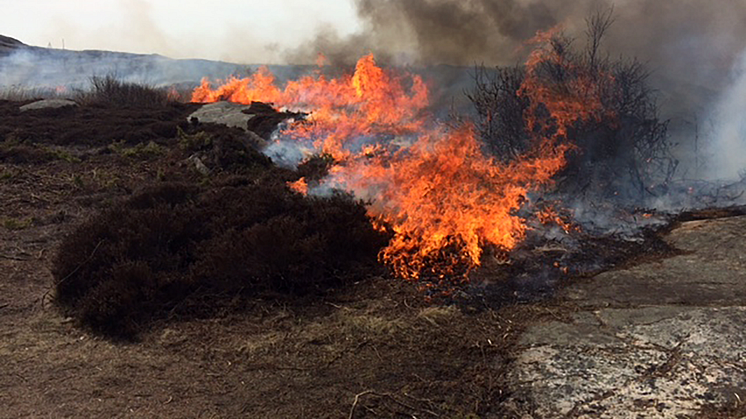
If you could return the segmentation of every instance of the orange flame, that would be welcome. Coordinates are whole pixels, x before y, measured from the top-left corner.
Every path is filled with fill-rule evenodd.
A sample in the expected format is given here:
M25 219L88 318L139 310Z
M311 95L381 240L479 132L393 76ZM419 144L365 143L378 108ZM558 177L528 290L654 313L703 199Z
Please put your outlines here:
M283 89L277 87L275 78L265 66L251 76L243 79L232 78L214 90L205 78L193 93L191 102L212 102L222 100L246 104L256 101L272 102L275 106L310 111L309 124L296 124L283 132L282 136L302 141L313 140L315 148L340 160L352 155L350 142L364 137L388 135L392 136L415 133L422 128L424 121L419 115L428 104L428 89L419 76L412 76L407 79L412 88L404 88L404 79L387 73L376 65L373 55L366 55L359 60L353 75L329 80L321 75L303 77L296 81L289 81Z
M483 155L471 125L451 131L434 130L422 134L414 145L390 155L379 156L373 159L360 159L337 167L332 178L350 191L374 191L374 200L369 209L370 213L392 226L394 237L381 254L381 259L389 265L398 276L408 279L417 279L423 274L441 277L457 274L460 267L470 268L479 265L484 245L490 245L511 250L524 236L526 228L525 221L513 213L523 204L528 191L550 181L551 176L562 167L565 147L558 147L541 157L531 158L511 164L502 164Z
M377 66L372 55L361 57L352 75L330 80L319 74L290 81L281 90L266 67L246 79L231 79L214 90L205 79L191 97L194 102L225 100L242 103L258 100L289 108L311 112L307 121L293 124L279 135L283 138L312 143L318 152L331 154L336 162L324 183L351 191L371 202L368 209L376 227L388 225L393 233L392 240L379 256L399 277L414 280L424 276L442 278L457 276L461 278L480 263L485 247L507 250L514 248L525 236L527 222L515 213L526 202L528 192L548 184L565 163L565 153L573 147L567 139L569 129L575 122L593 117L603 110L593 78L577 75L574 88L559 91L548 85L539 72L544 64L565 66L561 56L544 46L551 40L551 33L537 35L537 48L528 60L525 80L519 93L530 99L531 107L526 116L528 127L536 136L534 149L510 163L502 163L483 153L473 127L469 123L451 129L435 125L425 111L428 101L428 88L419 76L393 74ZM307 193L308 184L302 179L288 186L297 191ZM535 117L538 105L546 108L543 119Z
M543 224L554 224L558 226L567 234L569 234L573 231L581 231L580 227L565 219L555 208L550 206L541 210L537 211L536 215L539 222Z
M307 195L308 193L308 185L306 180L305 177L302 177L296 181L292 182L288 182L287 184L290 189L298 193L303 195Z

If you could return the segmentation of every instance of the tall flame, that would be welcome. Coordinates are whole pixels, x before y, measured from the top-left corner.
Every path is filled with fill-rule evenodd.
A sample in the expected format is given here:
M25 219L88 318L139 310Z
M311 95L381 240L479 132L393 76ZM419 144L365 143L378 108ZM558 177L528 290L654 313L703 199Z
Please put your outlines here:
M395 236L381 254L382 260L391 266L398 276L409 279L417 279L423 274L439 277L457 275L460 269L479 265L484 245L490 245L510 250L523 238L526 228L525 221L513 213L524 203L528 191L548 182L553 174L563 166L565 146L551 149L544 155L509 164L503 164L484 155L472 127L468 125L452 130L435 129L422 133L412 147L366 159L357 159L337 167L332 176L333 181L349 190L373 192L373 200L368 212L392 227Z
M578 88L555 91L540 77L540 66L548 64L563 66L562 57L546 46L553 34L546 33L536 36L537 47L527 63L526 77L519 93L529 98L532 107L526 116L530 131L536 133L533 149L520 158L506 164L484 154L474 129L469 123L453 128L437 124L427 113L428 89L420 77L406 74L396 75L377 66L372 54L359 59L353 75L329 80L319 73L288 82L282 90L276 86L274 77L265 67L247 79L231 79L214 90L205 79L191 99L196 102L223 100L246 103L257 100L271 102L277 106L310 111L309 121L292 125L279 134L281 138L312 143L316 152L332 154L336 161L325 184L352 192L369 201L368 211L378 225L389 226L394 236L379 257L400 277L413 280L423 277L465 277L464 273L480 264L485 247L507 250L514 248L526 235L526 221L515 213L526 201L528 192L546 185L565 163L565 154L573 145L567 140L568 128L577 121L593 117L603 110L592 78L577 77ZM290 186L297 191L306 191L307 186L304 179ZM535 118L537 106L544 106L546 116L541 120Z

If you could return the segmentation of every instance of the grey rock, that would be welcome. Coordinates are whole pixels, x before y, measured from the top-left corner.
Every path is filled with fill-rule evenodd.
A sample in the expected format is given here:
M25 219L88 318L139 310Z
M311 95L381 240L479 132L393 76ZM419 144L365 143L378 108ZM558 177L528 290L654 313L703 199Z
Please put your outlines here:
M197 171L204 176L206 176L210 174L210 170L202 161L198 156L194 155L193 155L188 158L188 161L192 162L192 163Z
M746 399L746 284L746 216L685 223L670 233L665 239L685 253L668 259L602 274L566 289L555 304L576 309L566 322L557 320L536 323L521 336L515 364L509 378L513 397L504 405L517 416L540 418L569 417L592 418L651 418L696 417L702 406L734 404Z
M227 126L240 128L247 131L247 123L254 115L242 113L242 110L247 109L249 106L223 101L207 104L196 111L189 115L188 120L195 118L204 123L215 123L222 124Z
M21 106L20 109L23 112L30 110L44 109L51 108L60 108L70 106L79 106L75 101L64 99L44 99Z
M625 307L632 305L682 304L689 305L719 305L740 304L746 301L746 241L744 233L746 229L746 216L721 219L688 222L671 232L666 239L670 244L683 251L681 255L658 261L642 264L629 269L605 272L591 279L568 288L564 292L564 296L582 306L599 307Z

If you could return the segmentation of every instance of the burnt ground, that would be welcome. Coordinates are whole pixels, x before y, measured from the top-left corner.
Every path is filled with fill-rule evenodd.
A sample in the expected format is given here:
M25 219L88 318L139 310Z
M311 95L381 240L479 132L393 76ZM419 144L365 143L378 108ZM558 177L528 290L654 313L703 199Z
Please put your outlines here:
M225 136L241 135L226 128L188 126L186 117L196 106L176 105L154 110L97 106L20 113L16 102L0 102L0 267L0 403L5 417L294 417L325 418L404 417L508 417L543 411L525 400L543 400L526 394L525 382L516 382L515 362L523 362L524 331L547 324L571 324L574 313L582 312L577 301L561 296L521 304L509 303L464 306L428 303L416 287L377 272L318 294L271 298L266 296L244 297L238 310L230 306L201 317L177 316L158 319L129 342L107 338L88 329L55 303L53 268L58 249L67 236L102 212L115 207L147 185L176 181L208 186L219 173L201 174L184 153L184 142L199 140L201 129ZM701 404L703 414L721 418L744 413L737 408ZM652 258L642 250L628 253L624 267L633 267ZM180 129L194 133L181 138Z

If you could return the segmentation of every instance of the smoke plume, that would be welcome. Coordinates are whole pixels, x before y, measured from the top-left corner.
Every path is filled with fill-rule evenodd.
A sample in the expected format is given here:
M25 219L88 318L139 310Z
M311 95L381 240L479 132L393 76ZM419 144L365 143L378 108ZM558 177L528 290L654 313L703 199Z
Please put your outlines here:
M351 64L365 53L374 52L381 63L405 65L449 64L459 66L485 65L490 66L522 64L529 49L524 44L539 31L559 27L576 40L576 47L583 47L587 18L596 13L613 10L614 22L603 40L602 49L612 58L638 59L651 71L650 85L659 92L661 118L671 119L670 131L672 142L681 145L680 160L688 175L702 176L701 165L726 168L720 175L733 176L737 168L744 168L746 162L733 160L732 156L741 154L744 135L742 116L746 113L744 63L738 59L746 48L746 0L707 2L696 0L663 1L653 0L354 0L363 30L345 38L330 29L322 30L308 43L286 53L288 62L312 62L318 52L324 53L333 64ZM457 98L464 89L466 77L436 80L445 82L446 98ZM713 141L704 129L707 125L715 126ZM710 159L700 155L703 149L708 150Z
M677 85L693 84L713 89L721 88L730 68L746 45L746 0L732 0L725 2L705 2L694 0L663 2L654 0L485 0L355 0L357 13L362 23L363 31L344 38L328 28L321 31L308 43L285 53L288 62L314 62L317 53L324 53L333 64L352 64L362 55L372 52L382 61L397 64L510 65L522 62L527 50L523 45L539 30L546 30L559 25L570 35L582 39L586 20L593 13L613 9L615 22L607 34L605 45L610 54L637 58L647 63L655 75Z
M710 164L707 169L707 176L712 179L732 179L737 177L746 178L746 155L743 151L746 147L746 50L733 67L731 82L728 87L723 91L711 118L713 129L711 140L707 148Z
M585 20L595 12L613 9L616 22L606 40L609 51L637 57L658 67L676 69L701 79L729 68L739 52L746 46L746 0L735 0L724 2L705 2L694 0L663 2L654 0L488 0L355 0L356 9L363 26L362 32L343 38L329 29L322 30L311 42L286 54L290 61L312 62L318 52L326 53L331 60L352 63L364 53L373 52L378 56L410 63L468 65L481 62L497 65L516 64L525 52L521 46L537 32L560 25L573 35L580 36L585 28Z

